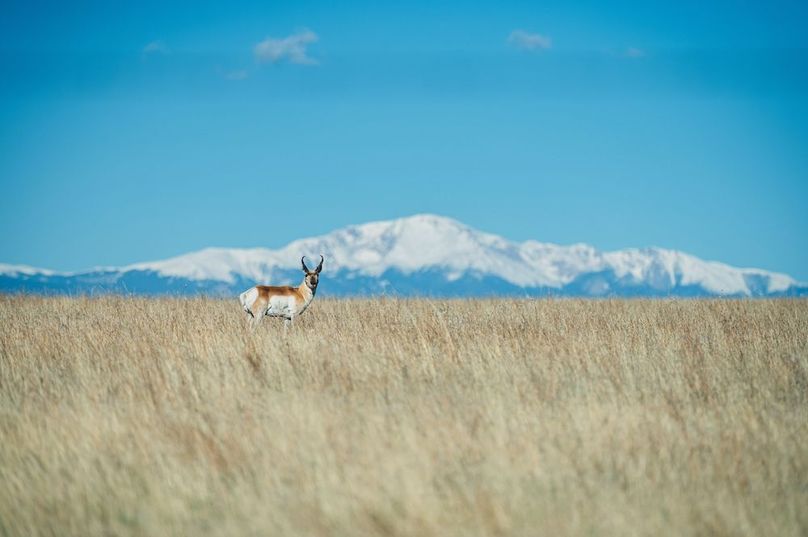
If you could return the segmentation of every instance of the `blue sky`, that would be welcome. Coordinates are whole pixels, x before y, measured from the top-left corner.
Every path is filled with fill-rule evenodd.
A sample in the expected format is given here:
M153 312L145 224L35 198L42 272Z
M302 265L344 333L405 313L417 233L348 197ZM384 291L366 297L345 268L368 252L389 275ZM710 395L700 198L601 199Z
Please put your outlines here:
M6 3L0 23L0 261L69 270L163 258L208 246L273 247L349 224L426 212L446 215L514 240L534 239L565 244L584 241L602 249L653 245L683 250L704 258L781 271L808 282L808 6L799 2L404 2L396 4L373 2L229 2L214 6L146 1L135 3Z

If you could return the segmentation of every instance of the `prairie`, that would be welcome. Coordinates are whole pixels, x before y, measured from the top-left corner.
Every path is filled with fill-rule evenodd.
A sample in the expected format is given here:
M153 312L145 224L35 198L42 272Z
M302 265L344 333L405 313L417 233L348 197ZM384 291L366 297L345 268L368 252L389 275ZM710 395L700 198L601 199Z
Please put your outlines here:
M271 318L249 333L236 300L0 296L0 535L396 535L429 536L520 535L805 535L808 531L808 311L807 300L339 300L317 299L289 332Z

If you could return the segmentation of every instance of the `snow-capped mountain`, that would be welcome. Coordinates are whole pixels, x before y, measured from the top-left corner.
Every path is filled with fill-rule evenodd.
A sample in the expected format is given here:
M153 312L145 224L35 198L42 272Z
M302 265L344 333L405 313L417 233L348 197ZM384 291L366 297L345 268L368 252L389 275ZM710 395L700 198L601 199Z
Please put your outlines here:
M530 240L518 243L471 228L453 219L430 214L347 227L322 236L297 240L278 250L210 248L161 261L139 263L123 267L100 268L78 273L60 273L28 266L0 265L0 291L27 291L57 293L112 293L233 295L256 283L297 284L301 278L299 259L306 254L315 265L318 253L326 256L320 293L333 295L474 296L506 295L520 296L808 296L808 287L783 274L754 269L739 269L717 262L705 261L679 251L651 248L602 252L584 244L563 246Z

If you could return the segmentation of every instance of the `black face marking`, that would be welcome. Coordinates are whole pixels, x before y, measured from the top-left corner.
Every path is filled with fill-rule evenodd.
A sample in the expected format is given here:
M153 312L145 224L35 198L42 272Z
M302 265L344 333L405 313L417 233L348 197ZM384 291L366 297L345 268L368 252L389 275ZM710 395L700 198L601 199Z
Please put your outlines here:
M304 280L306 285L310 290L315 291L318 284L318 275L314 272L308 272L306 275Z

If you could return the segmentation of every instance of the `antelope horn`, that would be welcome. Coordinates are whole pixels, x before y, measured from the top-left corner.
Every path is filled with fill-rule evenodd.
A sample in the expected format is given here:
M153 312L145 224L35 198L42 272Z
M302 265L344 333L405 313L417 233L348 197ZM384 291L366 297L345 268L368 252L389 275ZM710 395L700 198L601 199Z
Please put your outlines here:
M321 259L318 265L315 270L316 274L317 273L321 272L324 259L323 255L320 255Z
M302 267L304 272L308 273L310 272L305 263L305 257L304 255L301 259L301 261Z

